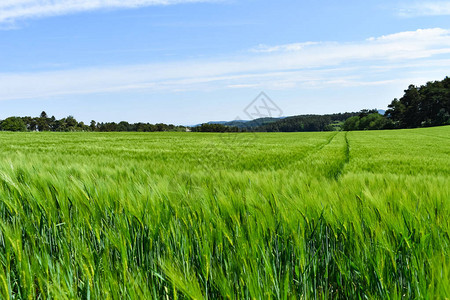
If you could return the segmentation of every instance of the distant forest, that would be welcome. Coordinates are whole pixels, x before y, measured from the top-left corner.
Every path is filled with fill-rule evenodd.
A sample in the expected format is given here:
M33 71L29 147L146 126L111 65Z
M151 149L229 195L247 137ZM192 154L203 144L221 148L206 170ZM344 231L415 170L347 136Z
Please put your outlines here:
M190 127L159 123L158 124L142 123L114 122L98 123L92 119L89 125L79 122L72 116L57 120L54 116L48 117L47 112L42 112L39 117L11 117L0 121L0 131L90 131L107 132L149 132L172 131L215 132L245 132L249 131L262 132L291 132L351 130L371 130L394 129L450 125L450 78L446 77L443 81L429 82L425 85L419 86L410 85L401 98L393 100L383 116L375 109L357 112L322 115L304 115L281 118L263 118L250 121L212 122Z

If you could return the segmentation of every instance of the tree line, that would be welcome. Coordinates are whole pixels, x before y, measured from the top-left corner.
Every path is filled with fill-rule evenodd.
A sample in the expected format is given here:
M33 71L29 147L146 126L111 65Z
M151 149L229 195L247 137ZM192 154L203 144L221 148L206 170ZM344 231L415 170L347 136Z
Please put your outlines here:
M58 132L81 131L114 132L146 132L169 131L186 131L186 126L177 126L170 124L169 125L161 123L156 124L144 123L130 123L123 121L118 123L112 122L97 122L93 120L88 125L83 122L78 122L72 115L61 119L57 119L53 116L49 117L44 110L39 117L10 117L0 121L0 130L5 131L51 131Z
M247 131L246 129L242 129L235 126L230 126L221 124L211 123L205 123L191 128L189 129L193 132L219 132L223 133L228 132L243 132Z
M399 99L395 98L388 107L389 107L384 116L368 111L347 119L343 126L343 130L365 130L398 129L450 125L450 78L446 77L444 80L431 82L421 86L410 85L404 92L404 95Z
M363 109L358 114L347 119L342 126L342 130L346 131L361 130L372 130L393 129L394 127L393 122L389 119L382 115L376 110L371 110Z

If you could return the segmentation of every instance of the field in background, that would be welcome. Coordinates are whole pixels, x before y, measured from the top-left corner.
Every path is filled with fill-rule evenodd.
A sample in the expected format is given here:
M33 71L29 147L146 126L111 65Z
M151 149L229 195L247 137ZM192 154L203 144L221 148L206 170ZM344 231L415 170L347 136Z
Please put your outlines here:
M276 298L447 298L450 293L450 126L436 128L390 131L305 133L212 134L192 133L0 133L0 298L77 298L92 299L155 298L163 299L204 298Z

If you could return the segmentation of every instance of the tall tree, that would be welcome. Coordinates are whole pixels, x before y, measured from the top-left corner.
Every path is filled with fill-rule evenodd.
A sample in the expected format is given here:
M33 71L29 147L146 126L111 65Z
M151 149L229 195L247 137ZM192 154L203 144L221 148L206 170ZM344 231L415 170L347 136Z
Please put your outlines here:
M90 125L91 132L92 131L96 131L97 127L96 121L95 120L91 120Z
M42 111L37 121L38 130L41 131L49 131L50 129L50 120L48 117L47 113L44 111Z

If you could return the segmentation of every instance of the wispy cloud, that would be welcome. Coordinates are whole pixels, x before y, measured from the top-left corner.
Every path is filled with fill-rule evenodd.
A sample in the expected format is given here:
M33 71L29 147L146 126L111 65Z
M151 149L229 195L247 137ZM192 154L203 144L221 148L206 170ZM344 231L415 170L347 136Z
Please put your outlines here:
M450 15L450 1L425 1L421 2L406 2L404 7L398 9L399 16L406 17L432 16L443 16Z
M396 71L405 70L406 74L412 74L416 77L435 72L446 72L450 67L448 56L450 52L450 30L436 29L427 29L369 38L362 41L350 43L325 42L294 44L303 46L282 45L265 47L270 51L255 52L253 48L242 56L225 59L191 60L156 64L93 68L33 73L0 73L0 100L44 97L60 95L139 90L150 92L167 92L193 90L201 91L219 89L253 88L285 90L295 88L321 88L333 85L349 86L380 85L397 80Z
M318 42L307 42L303 43L297 43L282 45L273 46L263 45L264 44L259 45L253 49L251 49L252 52L261 53L268 53L284 51L285 52L289 52L298 51L303 49L307 47L319 44Z
M73 13L103 9L120 8L136 8L148 6L165 5L171 5L188 3L209 2L217 2L217 0L0 0L0 23L11 23L17 20L32 18L40 18L44 17L64 15Z

